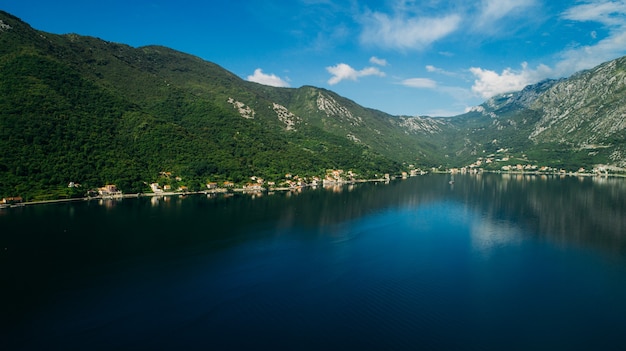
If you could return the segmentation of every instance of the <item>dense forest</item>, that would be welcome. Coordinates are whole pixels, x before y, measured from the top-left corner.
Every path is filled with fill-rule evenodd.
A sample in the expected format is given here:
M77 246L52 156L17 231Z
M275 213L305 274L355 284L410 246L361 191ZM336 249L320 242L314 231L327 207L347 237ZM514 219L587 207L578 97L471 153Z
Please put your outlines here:
M364 180L416 169L471 167L497 171L511 167L547 166L556 172L600 168L622 173L626 168L626 145L624 115L626 108L626 56L565 79L543 81L519 91L496 96L464 114L445 118L394 116L362 106L331 91L317 87L279 88L248 82L217 65L197 57L159 46L135 47L75 34L57 35L38 31L10 14L0 11L0 192L0 198L19 196L29 201L84 196L88 191L113 183L124 193L149 192L152 181L192 191L206 189L206 184L228 182L243 185L255 177L280 184L288 174L302 178L322 177L330 170L342 170Z
M323 176L328 168L350 170L364 177L400 170L400 165L365 146L329 133L314 125L299 125L297 131L287 132L276 123L270 123L262 115L253 119L243 118L227 101L227 96L255 95L254 90L245 89L246 83L214 65L165 48L137 49L96 39L74 36L40 35L25 24L7 14L0 16L12 29L0 32L0 140L0 197L19 196L32 200L83 195L87 190L113 183L124 192L143 192L149 190L148 183L157 180L162 173L174 174L190 190L202 190L207 182L231 181L237 183L247 182L252 175L277 182L287 173L302 176ZM197 74L187 79L189 67L181 66L180 60L189 62ZM194 80L213 80L212 84L195 85ZM70 182L81 184L81 188L67 188Z

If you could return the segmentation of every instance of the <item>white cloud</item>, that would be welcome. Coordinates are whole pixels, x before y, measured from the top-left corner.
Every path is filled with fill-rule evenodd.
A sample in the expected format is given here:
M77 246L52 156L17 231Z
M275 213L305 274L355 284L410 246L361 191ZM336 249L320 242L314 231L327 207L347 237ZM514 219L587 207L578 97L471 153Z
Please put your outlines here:
M248 81L259 83L265 85L277 87L288 87L290 86L288 82L273 74L267 74L263 73L261 68L257 68L254 72L254 74L247 77Z
M549 77L566 77L576 72L593 67L603 62L611 60L624 54L626 46L626 1L612 1L600 0L586 2L571 7L561 14L562 19L578 22L597 22L603 25L608 30L608 35L593 45L573 45L559 54L559 61L551 68L543 64L531 69L524 63L519 71L508 68L499 73L492 70L475 67L469 69L476 79L471 90L485 99L501 93L520 90L529 84L533 84ZM591 35L595 40L598 34L595 30Z
M359 40L364 44L378 46L385 48L398 49L413 49L420 50L445 37L458 29L462 20L461 16L454 14L434 18L422 17L409 17L403 13L397 14L393 16L378 12L369 12L363 16L362 20L364 27Z
M401 82L402 85L409 87L416 88L420 88L433 89L437 87L437 84L434 80L426 78L409 78L411 79L406 79Z
M546 20L546 10L542 8L544 0L481 0L467 10L464 26L465 30L473 35L480 35L479 40L487 38L505 38L509 39L533 31Z
M484 25L490 22L499 20L513 13L520 13L524 9L535 5L536 1L534 0L482 0L482 11L478 20L478 25Z
M499 75L496 71L474 67L470 68L470 71L476 78L472 87L472 91L484 98L489 98L499 94L521 90L526 86L542 80L551 75L553 71L548 67L544 65L540 65L534 69L530 69L526 63L523 63L521 70L516 71L510 68L505 69Z
M382 77L386 74L375 67L367 67L363 69L358 71L345 63L341 63L334 66L326 67L326 70L333 76L328 80L328 84L333 85L337 84L343 80L351 80L356 81L360 77L369 76L373 75Z
M426 68L426 70L431 73L435 73L447 76L457 76L457 74L453 72L450 72L440 68L436 67L432 65L428 65L424 67Z
M562 18L573 21L582 22L597 22L604 25L608 32L607 36L593 45L577 46L568 49L562 52L560 56L561 60L555 67L556 73L562 76L566 76L578 71L591 68L601 63L623 55L626 47L626 1L593 1L574 6L562 13ZM592 37L596 38L598 33L594 31Z
M524 24L537 18L536 13L529 11L532 7L539 8L541 0L483 0L472 2L429 0L431 1L399 0L390 1L393 9L389 12L373 11L366 11L360 15L359 21L362 26L360 42L365 45L377 46L387 49L410 50L422 50L434 43L458 31L483 32L487 31L491 34L502 34L502 28L518 28L507 21L505 25L502 20L506 18L524 17ZM441 54L450 55L449 51Z
M615 33L593 45L589 46L582 46L567 50L561 53L561 61L556 64L555 71L561 76L567 76L578 71L594 67L599 64L623 55L626 47L626 25L624 28L625 32Z
M439 109L433 109L428 111L426 115L430 117L444 117L457 116L466 112L466 108L464 107L460 107L456 109L447 109L443 108Z
M474 94L468 89L459 87L449 86L439 86L437 90L441 92L451 96L458 102L464 104L462 108L465 108L467 104L466 102L472 100L476 98Z
M369 61L370 63L378 65L383 67L388 65L388 63L385 59L381 59L375 56L372 56Z
M611 26L613 25L624 26L624 15L626 12L626 2L622 1L593 1L587 3L571 7L562 14L563 18L575 21L592 21L602 23Z

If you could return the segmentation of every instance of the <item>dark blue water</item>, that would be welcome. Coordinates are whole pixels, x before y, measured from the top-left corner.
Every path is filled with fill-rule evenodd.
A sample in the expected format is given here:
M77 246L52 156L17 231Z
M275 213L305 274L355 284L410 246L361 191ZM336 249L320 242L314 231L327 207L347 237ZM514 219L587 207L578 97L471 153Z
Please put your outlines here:
M305 350L364 349L381 350L556 350L623 349L626 344L626 182L621 179L506 177L495 175L458 177L451 187L446 176L432 175L384 184L362 184L336 192L321 189L261 196L145 198L117 201L31 206L0 211L2 327L0 348L8 350L102 350L125 349L258 350L264 349Z

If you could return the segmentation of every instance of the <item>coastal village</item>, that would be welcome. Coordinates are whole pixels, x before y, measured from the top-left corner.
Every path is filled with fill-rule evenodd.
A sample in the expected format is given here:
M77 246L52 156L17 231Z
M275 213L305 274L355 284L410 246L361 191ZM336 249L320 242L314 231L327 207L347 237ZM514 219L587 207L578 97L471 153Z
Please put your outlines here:
M597 165L591 169L580 167L575 170L569 170L547 166L532 164L524 154L516 158L507 153L508 149L498 149L495 154L491 154L484 157L478 157L475 162L463 167L457 168L452 168L448 170L451 173L459 173L463 174L468 173L488 172L503 173L512 173L539 174L546 175L551 174L581 176L604 176L621 174L625 172L626 170L620 168L603 165Z
M169 172L160 172L159 176L160 182L155 182L148 184L151 192L143 195L166 195L196 193L231 193L235 192L248 193L253 193L300 190L307 187L315 188L320 187L337 191L344 185L365 182L388 182L394 179L405 179L432 173L473 174L488 172L500 173L585 176L607 176L621 170L612 169L604 166L598 166L590 170L583 168L573 171L526 163L513 163L514 158L509 155L498 157L497 153L483 157L479 157L474 163L458 168L433 168L426 170L409 165L409 169L398 174L391 174L387 173L373 179L364 179L351 170L333 169L327 170L324 176L303 177L288 173L279 181L269 181L257 176L250 176L248 181L237 184L231 181L213 182L207 182L204 189L191 191L187 186L179 184L185 183L180 176L176 176ZM108 185L98 190L100 196L120 196L121 194L114 185ZM498 154L506 154L507 149L499 149ZM515 161L524 161L525 154Z
M258 194L263 192L286 191L298 191L308 187L316 188L321 187L335 191L340 191L343 185L365 182L388 182L396 177L387 173L376 179L363 179L357 174L352 171L345 171L341 169L326 170L325 176L304 177L287 173L280 181L268 181L258 176L250 176L248 181L241 183L235 183L231 181L207 182L202 189L189 189L182 177L175 175L169 171L159 172L158 181L145 184L149 191L135 194L125 194L114 184L107 184L101 187L81 191L82 185L73 181L69 182L67 187L73 189L78 194L85 194L82 196L40 201L36 203L70 201L82 199L111 199L127 197L152 196L183 195L202 193L206 194L233 193L237 192ZM0 208L23 206L25 201L21 196L0 199ZM400 177L404 178L428 173L420 170L414 169L409 172L401 172Z
M387 182L398 177L405 179L411 176L423 175L429 172L418 169L412 169L408 172L402 172L398 175L384 174L377 178L371 179L364 179L351 170L347 171L340 169L329 169L323 177L318 176L304 177L288 173L279 181L269 181L257 176L250 176L248 181L243 183L237 184L231 181L211 182L206 182L206 188L200 191L196 190L194 192L209 193L241 192L245 193L271 191L285 191L302 189L307 187L333 189L348 184L352 184L366 182ZM189 193L190 191L187 186L181 185L175 187L171 184L170 179L174 179L176 184L183 181L182 177L172 176L171 172L161 172L160 177L164 182L154 182L149 184L150 189L153 194L161 195L166 194Z
M278 181L269 181L257 176L250 176L246 182L236 183L228 180L222 181L207 181L202 188L189 189L182 177L174 174L170 171L163 171L158 174L157 182L145 183L147 192L134 194L125 194L114 184L107 184L101 187L83 190L81 184L73 181L69 182L67 187L73 189L73 193L83 195L79 196L31 202L32 203L71 201L81 199L111 199L127 197L181 195L203 193L208 194L231 193L251 193L257 195L264 192L287 191L298 191L308 187L314 188L321 187L335 191L340 191L344 185L365 182L388 182L397 178L405 179L430 173L471 174L476 174L486 172L510 174L522 174L588 176L605 176L622 174L625 170L599 165L590 170L581 167L575 171L568 170L528 163L523 154L521 158L514 158L506 153L507 149L499 149L497 153L477 158L475 162L463 167L455 168L436 167L426 170L409 165L409 169L398 174L391 174L387 173L373 179L364 179L351 170L333 169L327 170L324 176L317 176L305 177L288 173ZM27 202L20 196L0 198L0 208L23 206Z

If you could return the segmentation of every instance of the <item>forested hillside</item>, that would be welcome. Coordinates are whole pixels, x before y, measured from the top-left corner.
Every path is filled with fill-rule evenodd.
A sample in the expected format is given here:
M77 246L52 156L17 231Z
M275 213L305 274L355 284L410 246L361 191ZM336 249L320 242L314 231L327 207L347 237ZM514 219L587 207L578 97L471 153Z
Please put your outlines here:
M618 59L565 79L543 81L519 91L496 96L463 115L444 118L396 116L363 107L328 90L309 86L297 88L275 88L245 81L211 62L161 46L134 47L75 34L58 35L37 31L14 16L0 11L0 179L0 197L21 196L30 200L84 195L87 190L113 183L124 193L149 191L148 183L164 180L190 190L204 189L207 183L228 181L243 184L255 176L278 183L288 174L301 177L324 176L327 170L340 169L362 178L380 177L384 174L435 167L442 169L467 166L490 170L501 170L507 167L575 171L580 168L622 171L626 168L626 58ZM82 187L69 188L70 181Z
M38 32L12 16L2 12L0 19L4 25L0 37L0 145L3 152L0 161L0 197L21 195L30 198L57 197L110 183L116 184L124 192L147 191L146 183L155 180L161 172L169 172L182 178L185 186L196 189L211 181L243 182L251 176L277 179L289 172L303 176L324 174L326 169L346 169L365 176L399 170L399 164L366 146L327 132L313 124L299 123L296 128L287 130L274 112L262 108L272 104L257 92L262 88L246 82L215 65L191 56L160 47L135 48L77 35L55 35ZM241 116L240 100L256 101L254 116ZM67 189L68 182L81 183L82 189Z

